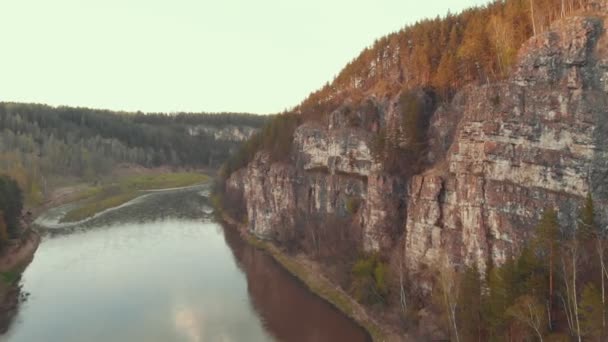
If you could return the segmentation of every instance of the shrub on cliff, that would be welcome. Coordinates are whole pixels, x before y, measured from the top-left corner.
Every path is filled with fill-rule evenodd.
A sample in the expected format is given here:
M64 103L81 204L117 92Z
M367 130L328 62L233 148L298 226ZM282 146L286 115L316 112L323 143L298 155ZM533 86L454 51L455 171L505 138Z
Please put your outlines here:
M357 300L365 304L384 304L388 295L388 283L387 285L388 267L376 254L360 258L352 268L353 276L352 290Z

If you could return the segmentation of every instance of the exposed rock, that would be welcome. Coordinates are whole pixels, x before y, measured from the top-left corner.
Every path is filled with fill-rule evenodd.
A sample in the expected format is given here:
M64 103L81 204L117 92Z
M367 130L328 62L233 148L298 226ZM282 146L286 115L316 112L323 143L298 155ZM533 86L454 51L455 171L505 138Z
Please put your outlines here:
M213 126L208 126L196 125L188 128L188 134L192 136L205 135L212 136L216 140L222 141L241 142L245 141L252 137L259 129L247 126L242 126L228 125L219 127Z
M605 188L606 165L607 105L598 62L601 58L597 52L604 49L598 42L603 30L599 19L570 18L554 30L533 39L522 49L520 62L513 77L505 82L491 86L473 87L466 90L454 107L461 117L441 176L415 176L409 189L405 252L407 265L414 271L436 262L441 253L445 253L454 264L476 264L482 272L490 262L500 264L520 247L546 207L560 208L560 220L568 227L573 226L573 218L582 198L590 191L600 203L607 199Z
M400 130L399 97L379 100L372 96L358 107L348 103L329 115L326 123L306 123L295 131L291 163L273 163L261 152L248 167L232 175L228 186L242 190L246 199L249 229L260 237L275 238L279 230L294 229L296 215L353 215L353 221L361 225L364 234L363 245L352 247L385 253L395 248L404 248L405 263L412 275L431 266L444 254L455 265L476 264L483 273L490 263L499 264L519 249L547 207L559 208L559 220L567 227L572 227L581 200L591 191L605 223L608 194L608 39L604 31L605 23L598 18L574 17L559 23L551 30L532 39L521 49L519 61L511 78L489 85L471 85L461 90L450 103L437 109L431 118L428 136L430 166L423 172L408 179L384 174L370 152L374 137L381 128L394 133ZM356 213L348 213L347 203L352 197L362 201ZM404 241L404 245L396 247L396 241Z

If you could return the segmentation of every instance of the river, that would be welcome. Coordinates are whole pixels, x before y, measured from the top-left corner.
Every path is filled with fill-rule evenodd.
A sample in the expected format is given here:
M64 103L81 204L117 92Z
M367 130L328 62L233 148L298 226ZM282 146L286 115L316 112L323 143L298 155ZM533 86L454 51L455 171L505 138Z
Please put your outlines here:
M41 216L37 223L46 227L41 244L34 259L21 278L21 297L28 298L21 303L7 331L0 339L13 342L47 341L52 342L89 341L193 341L369 341L366 332L334 308L310 292L268 256L243 242L237 233L214 222L206 185L180 190L150 193L126 205L79 224L67 226L58 224L57 219L67 208L56 208Z

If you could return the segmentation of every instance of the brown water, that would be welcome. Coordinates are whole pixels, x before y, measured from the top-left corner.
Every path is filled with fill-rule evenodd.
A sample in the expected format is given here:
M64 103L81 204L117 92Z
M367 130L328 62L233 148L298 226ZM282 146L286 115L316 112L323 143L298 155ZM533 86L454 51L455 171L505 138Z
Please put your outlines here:
M23 341L249 341L368 341L368 336L363 330L331 306L309 292L295 279L276 264L272 258L244 243L234 231L223 228L212 220L204 187L192 189L151 194L129 205L107 213L87 222L68 227L52 225L61 209L49 212L39 223L54 226L44 238L34 260L21 278L22 292L30 294L29 299L21 304L16 316L2 340Z

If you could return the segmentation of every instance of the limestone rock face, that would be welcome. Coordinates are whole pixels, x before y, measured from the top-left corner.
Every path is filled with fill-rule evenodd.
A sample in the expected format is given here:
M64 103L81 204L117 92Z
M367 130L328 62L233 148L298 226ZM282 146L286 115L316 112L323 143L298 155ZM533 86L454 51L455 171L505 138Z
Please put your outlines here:
M259 129L247 126L243 126L229 125L218 127L206 125L197 125L188 128L188 134L192 136L206 135L211 136L216 140L222 141L239 142L244 142L253 136Z
M404 206L405 192L404 182L396 178L381 174L370 149L374 133L381 126L382 104L369 102L369 107L352 112L348 109L342 108L331 114L328 124L306 123L297 128L294 135L291 163L271 163L268 155L262 152L245 168L232 175L227 185L243 192L247 205L249 229L259 237L274 238L280 234L280 230L295 229L295 217L320 217L327 216L350 217L353 223L361 225L364 233L364 246L352 246L369 250L377 250L381 247L393 248L393 241L389 236L397 236L402 227L395 225L395 217L405 214ZM358 203L355 209L351 203Z
M407 265L414 271L436 262L443 253L455 264L476 264L482 272L490 261L499 264L518 249L538 221L543 210L548 207L559 209L561 222L572 227L581 199L591 192L600 204L606 200L606 176L608 101L604 84L605 73L602 60L607 56L603 23L597 19L571 18L553 30L532 39L520 52L520 61L513 76L503 83L470 88L461 93L452 108L460 118L454 137L435 137L436 141L453 140L446 154L444 166L413 178L409 185L405 252ZM451 130L441 118L433 118L439 124L434 128L438 135Z
M352 247L383 252L401 250L411 275L445 258L455 265L474 264L483 272L490 263L499 264L520 248L547 206L559 209L559 219L566 227L572 226L582 199L591 192L605 223L608 194L608 38L604 32L605 23L599 18L574 17L559 23L552 29L532 39L521 49L518 63L511 77L500 83L469 86L461 90L450 103L440 107L431 115L428 133L428 167L419 174L408 178L386 175L374 159L372 151L375 137L379 131L396 132L400 128L399 97L377 99L372 95L358 107L345 106L328 115L327 123L305 123L296 130L290 162L274 163L262 152L245 168L232 175L227 185L241 190L246 200L249 229L261 237L274 238L282 230L294 228L296 215L313 216L334 215L350 217L363 228L363 245ZM354 199L361 203L354 213L348 204Z
M294 141L296 148L296 154L298 158L298 166L306 171L322 170L333 174L337 173L348 174L355 176L367 177L370 173L373 162L369 146L370 136L368 132L361 130L346 129L330 130L325 128L307 124L305 124L297 128L294 137Z

